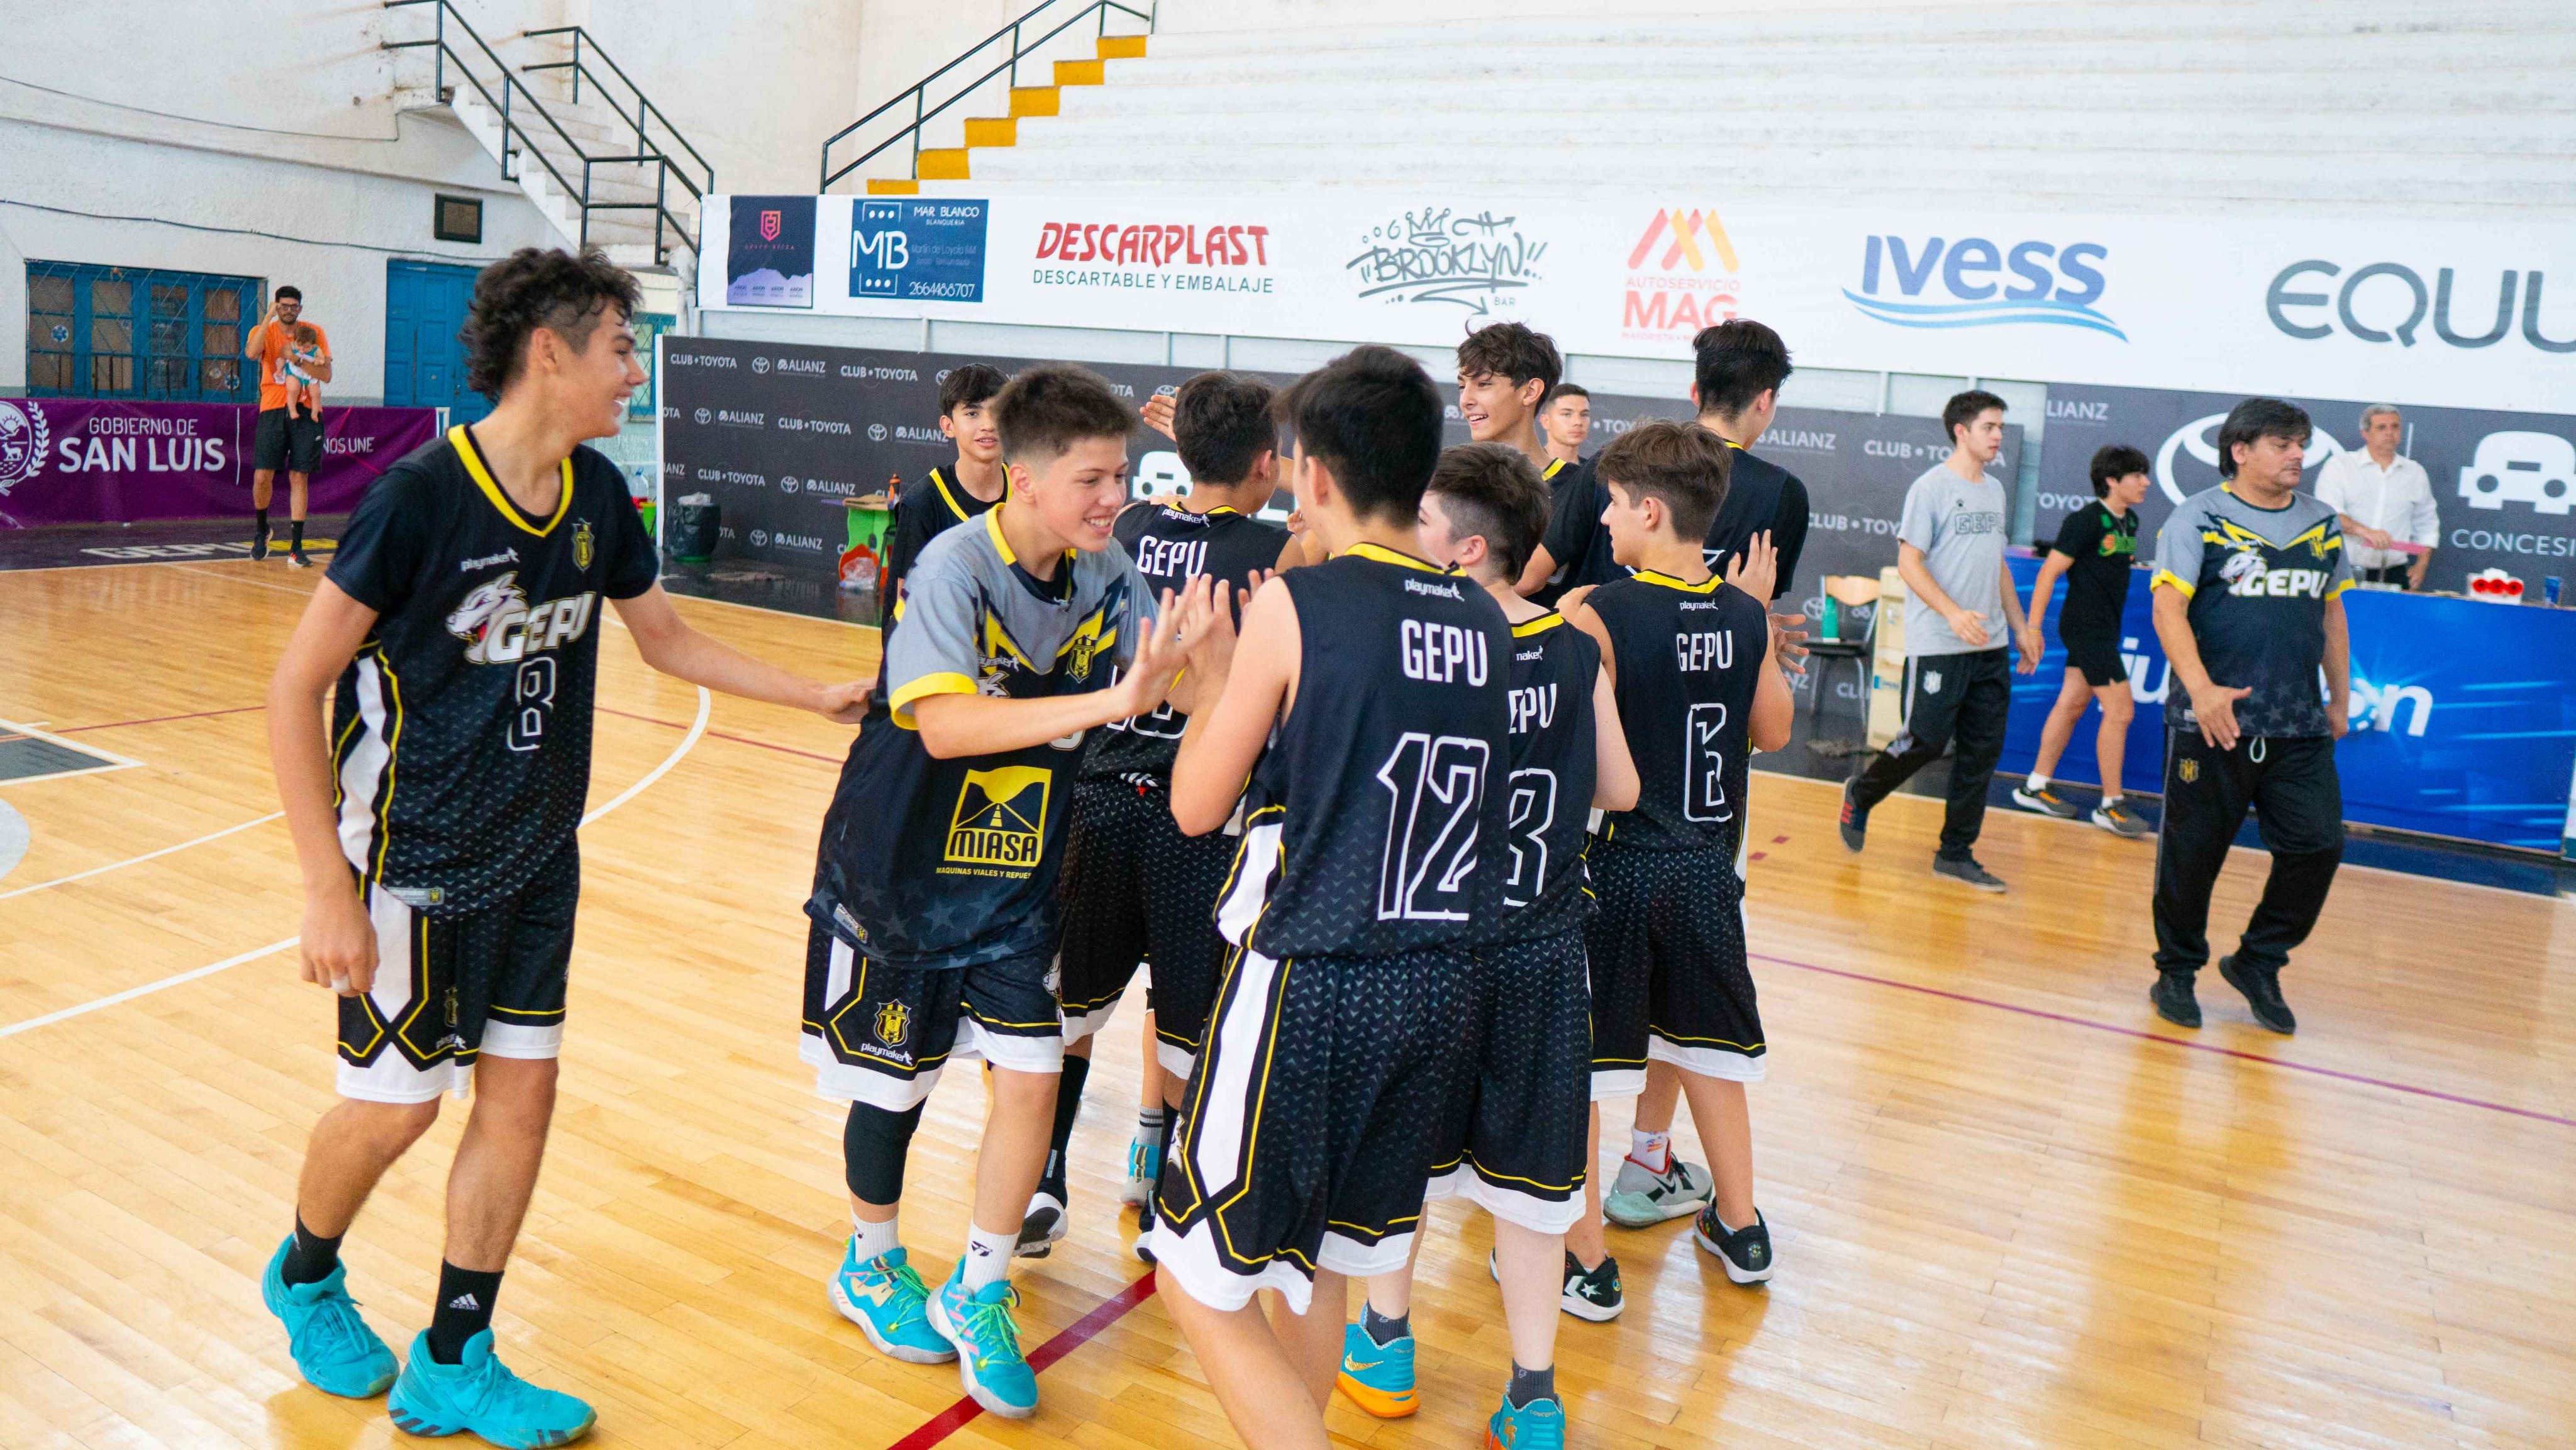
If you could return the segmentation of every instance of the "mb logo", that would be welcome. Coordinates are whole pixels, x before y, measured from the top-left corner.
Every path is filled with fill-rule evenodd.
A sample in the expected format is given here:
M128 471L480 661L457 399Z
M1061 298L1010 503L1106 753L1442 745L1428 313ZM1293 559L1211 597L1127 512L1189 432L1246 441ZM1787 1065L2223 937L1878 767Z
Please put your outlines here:
M898 295L900 274L909 264L909 236L903 228L905 209L900 202L863 201L858 204L852 235L850 263L855 292L864 295Z

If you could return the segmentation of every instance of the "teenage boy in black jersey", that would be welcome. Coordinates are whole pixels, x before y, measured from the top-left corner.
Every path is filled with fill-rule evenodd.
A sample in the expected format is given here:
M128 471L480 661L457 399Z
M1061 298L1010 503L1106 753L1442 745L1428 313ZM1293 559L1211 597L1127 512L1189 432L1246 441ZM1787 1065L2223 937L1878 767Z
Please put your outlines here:
M2128 445L2107 445L2095 453L2088 468L2097 502L2068 515L2041 566L2027 616L2034 631L2039 628L2059 575L2067 579L2068 594L2058 621L2067 660L2062 690L2046 721L2031 773L2012 796L2020 806L2069 820L2082 810L2053 789L2050 777L2088 705L2098 701L2102 716L2096 746L2102 800L2091 814L2092 824L2126 837L2145 836L2154 831L2123 799L2122 773L2125 739L2134 711L2121 645L2123 616L2136 554L2137 506L2152 487L2146 455Z
M1742 906L1749 753L1787 745L1794 706L1763 604L1777 561L1765 542L1755 541L1735 584L1710 574L1700 545L1728 490L1729 461L1745 456L1707 430L1655 420L1623 434L1595 462L1613 500L1603 515L1620 563L1634 576L1568 594L1566 615L1601 643L1642 788L1636 809L1605 818L1589 859L1601 910L1585 926L1593 973L1595 1072L1609 1080L1595 1097L1637 1090L1649 1061L1676 1069L1710 1162L1714 1199L1700 1214L1695 1236L1737 1284L1766 1281L1774 1268L1766 1225L1755 1206L1746 1084L1763 1078L1765 1048L1747 956ZM1588 1265L1600 1230L1588 1215L1570 1247Z
M1126 1200L1140 1208L1140 1228L1150 1228L1152 1191L1213 995L1225 945L1211 918L1236 842L1223 835L1184 837L1174 826L1168 798L1169 770L1188 717L1168 701L1149 715L1114 722L1092 735L1074 791L1059 890L1064 913L1059 986L1067 1043L1048 1158L1022 1228L1020 1253L1041 1256L1067 1231L1065 1158L1097 1030L1105 1026L1140 960L1151 963L1152 991L1144 1069L1150 1095L1129 1153ZM1230 582L1240 600L1268 578L1291 540L1286 528L1255 517L1270 501L1276 482L1275 389L1257 377L1211 371L1188 379L1173 398L1170 424L1191 491L1174 505L1137 501L1118 516L1113 532L1151 588L1177 590L1201 575Z
M843 1146L854 1233L827 1286L832 1303L888 1355L919 1363L956 1358L964 1389L990 1412L1020 1419L1035 1413L1036 1381L1019 1344L1007 1271L1044 1158L1064 1040L1052 983L1058 931L1055 885L1078 754L1088 730L1158 708L1177 668L1152 641L1149 589L1110 532L1125 498L1131 418L1105 382L1076 366L1047 365L1024 370L993 400L1012 496L972 526L941 535L920 557L885 647L886 685L846 763L822 831L812 899L801 1059L816 1068L819 1093L851 1102ZM993 1069L965 1255L935 1293L909 1264L896 1224L909 1148L926 1100L951 1056L981 1057Z
M1538 428L1539 412L1562 378L1563 360L1551 338L1519 322L1494 323L1469 334L1457 347L1459 409L1474 442L1506 444L1528 457L1553 492L1580 476L1580 464L1552 455ZM1564 584L1547 580L1534 596L1544 606L1552 606Z
M1591 431L1591 406L1588 391L1580 385L1561 381L1551 389L1545 398L1539 422L1550 458L1573 466L1583 462L1581 450ZM1561 491L1568 478L1561 469L1553 480L1551 492L1551 513L1555 494Z
M628 395L643 380L628 323L639 296L634 279L599 256L525 249L481 272L463 331L471 386L497 401L489 416L403 458L366 492L275 673L268 709L275 774L305 880L302 977L339 993L339 1103L314 1127L299 1180L295 1229L268 1265L262 1291L306 1380L331 1393L363 1398L386 1390L394 1422L414 1435L475 1432L500 1445L559 1445L589 1429L592 1410L574 1397L528 1385L499 1363L489 1327L499 1283L535 1183L553 1106L580 871L575 835L587 792L600 598L612 600L647 665L699 685L855 722L868 692L860 685L824 686L745 656L687 626L656 583L657 559L616 466L582 443L619 432ZM442 1093L478 1089L450 1176L445 1244L433 1319L400 1369L348 1297L339 1244L377 1181L437 1118ZM336 683L330 735L316 703Z
M956 444L957 456L951 464L936 468L904 490L894 508L879 585L880 624L892 624L904 580L930 541L955 525L979 517L1003 497L1007 480L990 402L1008 382L1002 372L986 364L969 364L949 370L940 381L940 430Z
M1236 1429L1252 1446L1322 1450L1346 1313L1346 1276L1395 1272L1408 1256L1454 1075L1466 1059L1471 1013L1487 975L1468 949L1477 923L1497 920L1506 870L1510 625L1483 589L1414 555L1419 504L1441 448L1442 402L1428 375L1399 352L1363 346L1302 379L1283 396L1297 503L1331 556L1266 583L1243 612L1239 647L1222 583L1195 579L1180 611L1196 688L1215 702L1193 711L1170 778L1174 819L1190 835L1216 831L1243 808L1243 844L1217 912L1218 928L1238 947L1222 980L1159 1192L1152 1246L1164 1295ZM1262 1287L1279 1291L1270 1322L1252 1302Z
M1419 530L1423 556L1469 577L1496 599L1512 629L1506 912L1476 948L1492 979L1473 1030L1476 1055L1458 1078L1430 1197L1464 1196L1494 1214L1494 1265L1512 1346L1512 1375L1489 1427L1492 1442L1519 1450L1552 1450L1563 1443L1564 1415L1554 1384L1553 1347L1563 1284L1580 1276L1564 1255L1564 1232L1582 1212L1590 1149L1590 997L1582 924L1594 907L1584 863L1589 810L1627 811L1636 803L1638 784L1596 642L1512 588L1547 522L1548 490L1524 457L1500 444L1471 444L1444 452L1423 498ZM1413 1342L1409 1322L1413 1264L1370 1280L1362 1321L1347 1328L1339 1386L1365 1410L1383 1418L1414 1414Z

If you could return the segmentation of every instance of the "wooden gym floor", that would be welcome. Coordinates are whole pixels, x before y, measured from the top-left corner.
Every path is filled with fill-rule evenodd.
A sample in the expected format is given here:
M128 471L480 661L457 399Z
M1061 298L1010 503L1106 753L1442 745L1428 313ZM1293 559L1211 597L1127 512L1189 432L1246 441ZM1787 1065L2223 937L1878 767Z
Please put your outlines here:
M1612 1326L1563 1323L1559 1360L1576 1443L1587 1446L2562 1446L2576 1440L2576 906L2418 879L2348 871L2288 983L2304 1035L2271 1038L2211 976L2199 1035L2154 1026L2146 1005L2150 848L2085 828L1997 813L1982 855L2016 890L1987 899L1927 875L1937 803L1901 797L1882 809L1865 859L1840 851L1828 785L1759 778L1751 923L1773 1054L1754 1103L1763 1200L1781 1255L1768 1291L1733 1289L1691 1248L1684 1224L1613 1236L1631 1306ZM331 1100L330 1004L293 976L298 881L265 761L264 682L314 575L240 561L0 573L0 717L138 764L0 787L32 834L0 905L0 1445L375 1446L397 1439L378 1405L333 1400L296 1380L256 1278L284 1230L305 1132ZM958 1421L955 1372L882 1359L827 1305L821 1285L845 1233L836 1110L793 1058L809 855L846 732L786 711L717 699L648 673L617 629L606 631L586 886L558 1127L498 1324L515 1367L595 1400L602 1446L990 1445L1178 1450L1233 1441L1111 1213L1136 1091L1135 1002L1108 1032L1077 1137L1073 1237L1018 1273L1029 1343L1052 1347L1034 1422ZM1474 1443L1508 1361L1478 1216L1437 1211L1417 1302L1424 1412L1384 1426L1336 1403L1337 1436L1388 1450ZM354 1290L398 1349L422 1323L438 1257L441 1180L461 1115L453 1111L380 1191L349 1242ZM959 1248L979 1088L960 1074L934 1098L911 1183L906 1235L936 1273ZM811 673L871 674L876 636L831 623L682 600L701 627ZM2241 852L2218 892L2222 942L2247 911L2262 858Z

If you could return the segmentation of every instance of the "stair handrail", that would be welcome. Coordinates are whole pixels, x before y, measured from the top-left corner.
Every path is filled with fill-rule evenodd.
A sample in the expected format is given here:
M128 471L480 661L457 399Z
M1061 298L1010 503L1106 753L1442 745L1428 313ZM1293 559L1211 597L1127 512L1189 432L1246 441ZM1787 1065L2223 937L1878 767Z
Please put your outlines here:
M1008 72L1015 87L1019 63L1075 24L1097 13L1099 20L1097 34L1104 37L1112 10L1145 23L1148 36L1156 31L1160 0L1143 11L1116 0L1091 0L1037 40L1022 44L1022 31L1042 14L1065 0L1042 0L1035 6L883 104L826 139L822 147L819 191L827 192L832 184L908 137L912 141L914 174L918 178L921 131L926 122L974 93L998 75ZM857 158L834 170L831 161L833 146L908 100L913 104L913 117L907 125ZM1008 36L1011 42L1008 57L935 106L927 106L927 89L945 75Z
M457 71L498 116L502 129L502 160L504 180L518 180L509 169L512 135L525 139L517 154L532 157L581 210L580 246L587 248L590 213L595 210L649 210L655 214L655 260L667 261L666 227L694 254L698 251L697 236L668 208L666 190L673 167L667 156L645 151L633 156L593 156L584 149L512 67L502 59L449 0L380 0L380 8L392 9L424 4L436 6L433 38L425 40L379 42L382 49L434 48L433 92L444 102L452 95L444 76L451 57ZM658 176L655 201L618 203L590 199L591 168L599 164L641 164L655 162ZM537 143L538 133L514 112L514 103L519 96L536 112L567 152L582 161L582 184L576 188ZM501 94L498 99L446 37L447 24L450 18L498 72Z
M634 122L640 150L648 146L659 153L662 149L649 135L646 117L659 121L675 144L697 163L702 177L694 179L674 162L674 175L696 200L715 190L712 166L662 110L621 67L603 45L581 25L569 25L522 31L522 37L532 39L569 33L573 52L570 60L522 64L521 71L566 69L572 72L571 99L579 105L581 79L587 75L604 96L608 89L583 62L584 45L635 97L636 116ZM625 112L613 103L610 108L624 120Z

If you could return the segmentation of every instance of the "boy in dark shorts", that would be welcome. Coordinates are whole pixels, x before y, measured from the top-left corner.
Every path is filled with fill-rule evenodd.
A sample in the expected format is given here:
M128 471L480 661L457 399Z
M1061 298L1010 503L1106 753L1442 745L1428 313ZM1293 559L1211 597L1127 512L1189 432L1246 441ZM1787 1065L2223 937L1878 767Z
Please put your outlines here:
M629 327L638 284L601 256L530 248L483 269L462 331L470 384L497 402L491 413L398 461L364 494L276 672L267 707L277 782L305 880L303 980L338 991L338 1104L315 1125L298 1182L294 1229L267 1266L262 1298L285 1325L296 1368L318 1389L358 1399L385 1392L394 1423L416 1436L472 1432L497 1445L559 1445L588 1431L594 1413L576 1397L526 1384L498 1360L491 1324L498 1289L535 1186L553 1108L580 877L577 837L587 790L602 596L613 603L648 666L702 686L855 722L868 694L862 685L824 686L747 657L691 629L656 583L657 557L616 466L582 443L619 432L629 393L644 380ZM472 1116L455 1151L435 1312L400 1368L349 1297L339 1247L377 1181L437 1119L442 1095L472 1088ZM330 734L316 704L334 690Z
M1152 1192L1216 985L1225 947L1211 916L1237 843L1230 835L1183 836L1172 823L1168 774L1188 717L1168 700L1150 715L1113 722L1090 738L1074 793L1059 891L1064 913L1059 991L1067 1042L1048 1159L1023 1225L1019 1253L1040 1257L1067 1231L1065 1157L1096 1033L1105 1026L1140 961L1150 962L1152 991L1144 1072L1149 1095L1129 1155L1125 1200L1139 1208L1141 1229L1150 1228ZM1275 388L1247 375L1209 371L1185 381L1174 398L1172 428L1192 489L1173 505L1139 500L1119 514L1113 532L1151 588L1177 590L1200 575L1230 582L1240 600L1268 578L1292 538L1284 527L1256 518L1276 487Z
M2059 575L2066 576L2068 593L2058 621L2067 659L2064 684L2046 722L2032 771L2012 797L2023 808L2067 819L2079 817L2082 808L2052 788L2052 773L2088 705L2098 700L2102 716L2096 743L2102 799L2089 818L2097 826L2129 838L2152 834L2153 828L2124 803L2122 781L2125 738L2134 710L2121 643L2122 620L2136 554L2137 507L2152 486L2146 455L2131 446L2108 445L2096 452L2088 468L2097 501L2067 517L2039 572L2027 618L2038 628Z
M1191 678L1214 702L1193 711L1171 776L1172 811L1182 832L1205 835L1243 812L1243 843L1216 917L1233 944L1159 1193L1152 1246L1166 1303L1238 1433L1257 1444L1321 1450L1346 1321L1346 1277L1392 1273L1406 1263L1456 1074L1468 1065L1470 1021L1486 974L1469 949L1477 924L1500 916L1507 852L1510 626L1484 589L1415 555L1418 507L1440 451L1442 402L1420 365L1388 348L1360 347L1302 379L1283 398L1298 506L1331 557L1268 582L1243 611L1239 648L1224 584L1194 579L1181 610ZM1269 1321L1252 1301L1263 1287L1279 1291Z
M946 530L983 514L1004 497L1006 476L991 404L1008 380L999 370L984 364L969 364L949 370L940 381L940 430L956 444L958 454L952 463L935 469L903 490L892 512L879 586L880 625L893 624L905 578L929 543Z
M1585 925L1592 973L1596 1098L1638 1091L1649 1059L1676 1068L1707 1154L1715 1196L1698 1217L1696 1239L1738 1284L1767 1281L1774 1270L1767 1227L1755 1206L1746 1083L1762 1079L1766 1049L1747 961L1742 908L1749 753L1787 745L1795 703L1780 670L1766 607L1777 557L1766 539L1753 540L1735 585L1710 574L1701 545L1726 493L1731 449L1708 430L1656 420L1623 434L1595 462L1613 500L1603 515L1617 560L1632 576L1568 594L1566 615L1602 645L1624 730L1643 785L1636 808L1605 817L1589 858L1600 911ZM1588 1213L1571 1247L1585 1266L1616 1270L1598 1245L1598 1221Z
M1475 948L1491 979L1472 1030L1477 1050L1456 1082L1430 1197L1464 1196L1495 1215L1493 1267L1512 1344L1512 1376L1489 1426L1492 1442L1522 1450L1551 1450L1563 1444L1564 1412L1554 1387L1553 1343L1566 1267L1563 1233L1584 1210L1590 1139L1590 997L1582 925L1594 908L1584 861L1589 811L1632 808L1639 788L1596 643L1553 612L1522 598L1513 587L1546 526L1550 496L1535 469L1509 447L1473 443L1444 452L1424 497L1419 531L1424 556L1470 578L1494 597L1512 626L1508 866L1503 915ZM1362 1321L1347 1328L1339 1386L1360 1408L1385 1419L1416 1411L1410 1314L1412 1264L1402 1270L1370 1279Z
M827 1281L830 1301L885 1353L911 1362L957 1360L964 1389L990 1412L1019 1419L1035 1413L1036 1381L1019 1346L1007 1269L1043 1162L1063 1044L1052 978L1058 929L1054 883L1079 750L1089 729L1155 710L1173 677L1151 638L1148 588L1110 534L1126 491L1128 414L1106 383L1080 368L1056 364L1025 370L993 400L1013 495L974 524L936 538L917 561L886 643L884 685L849 756L822 829L810 920L801 1059L815 1067L821 1095L851 1101L843 1149L855 1227L843 1260ZM896 1227L905 1166L922 1106L951 1056L982 1057L992 1070L966 1253L935 1294L909 1264Z

